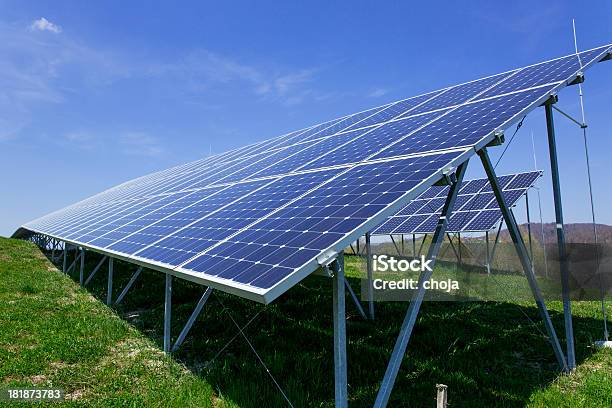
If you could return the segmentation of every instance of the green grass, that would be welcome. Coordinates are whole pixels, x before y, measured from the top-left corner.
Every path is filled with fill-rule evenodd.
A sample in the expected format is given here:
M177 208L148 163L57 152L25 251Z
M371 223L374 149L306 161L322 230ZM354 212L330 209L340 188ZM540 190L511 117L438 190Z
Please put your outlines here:
M106 299L106 271L99 271L86 291L53 267L31 243L0 238L0 377L3 386L51 385L63 388L74 398L72 404L108 406L214 406L267 407L286 406L284 400L246 342L240 337L230 343L237 331L227 313L241 326L261 310L245 333L295 407L333 407L333 345L331 280L312 276L266 307L215 291L180 350L169 359L159 352L162 343L164 275L145 270L122 304L113 311L94 299ZM423 306L393 392L389 406L433 406L436 382L449 385L449 403L451 407L530 406L612 407L612 353L608 350L596 350L588 346L601 337L601 321L597 302L573 302L579 368L572 376L561 376L533 303L459 302L426 302ZM362 321L351 303L347 302L348 367L350 407L371 407L408 303L377 303L376 321ZM173 335L177 336L203 291L201 287L175 278L173 289ZM115 298L134 271L134 266L116 261L114 293ZM356 291L363 268L358 258L347 256L347 273ZM563 320L561 302L549 302L552 319L561 335ZM88 253L86 271L93 269L100 256Z

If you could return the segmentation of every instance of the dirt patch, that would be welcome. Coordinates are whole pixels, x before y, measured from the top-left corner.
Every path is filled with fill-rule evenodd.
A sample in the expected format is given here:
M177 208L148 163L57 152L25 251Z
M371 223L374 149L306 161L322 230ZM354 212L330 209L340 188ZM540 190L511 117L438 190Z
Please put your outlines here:
M85 390L76 390L70 393L66 393L64 396L64 399L67 400L77 400L82 399L85 392Z

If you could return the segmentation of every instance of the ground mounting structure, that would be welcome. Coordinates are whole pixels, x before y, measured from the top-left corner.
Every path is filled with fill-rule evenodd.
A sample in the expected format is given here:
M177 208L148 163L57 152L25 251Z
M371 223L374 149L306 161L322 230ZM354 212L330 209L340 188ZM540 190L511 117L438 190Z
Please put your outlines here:
M522 237L506 202L486 149L504 143L503 131L542 104L546 110L559 243L563 243L562 217L552 109L561 88L584 81L583 72L595 63L612 58L612 46L608 45L395 102L211 157L132 180L24 225L14 235L56 247L60 242L65 254L70 247L81 251L72 266L90 250L104 255L94 272L108 259L110 296L114 258L166 273L166 325L164 348L170 350L169 324L172 277L176 276L207 286L199 307L213 288L263 303L270 303L317 269L327 271L333 282L335 389L336 406L347 406L347 373L343 249L401 209L437 182L446 182L449 187L427 256L435 260L462 182L468 160L478 154L520 258L560 366L565 370L573 365L573 347L568 336L568 359L563 353L536 282ZM386 407L426 289L421 287L411 301L374 406ZM566 303L566 332L571 334L571 311L568 297ZM432 274L425 272L420 281L428 280Z

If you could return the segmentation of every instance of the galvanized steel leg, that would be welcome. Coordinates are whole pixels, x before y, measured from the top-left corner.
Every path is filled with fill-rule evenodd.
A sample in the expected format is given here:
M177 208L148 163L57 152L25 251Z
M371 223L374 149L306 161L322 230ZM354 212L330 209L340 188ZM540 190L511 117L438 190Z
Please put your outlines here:
M575 369L576 365L575 361L574 338L571 306L569 280L569 270L568 266L563 225L563 216L557 155L553 114L552 103L546 103L545 108L547 129L552 180L555 209L557 237L560 265L565 326L567 350L567 364L570 370Z
M112 301L113 278L113 269L114 267L113 258L109 258L108 267L108 273L107 294L107 298L106 303L109 307L111 305Z
M525 198L527 222L528 236L529 251L530 257L532 264L532 268L535 272L535 265L533 249L532 234L531 228L530 213L529 201L528 194L529 190L526 190Z
M170 352L171 342L170 344L171 336L171 309L172 287L172 275L166 273L165 282L165 294L164 317L164 322L163 345L163 349L166 353Z
M120 304L125 296L129 290L133 285L140 274L143 268L141 265L133 274L128 282L125 287L119 295L115 302L115 306L116 305Z
M424 282L428 281L432 275L432 271L426 270L420 274L418 287L406 313L403 323L383 379L378 392L374 407L379 408L386 407L395 381L401 365L422 302L425 295L425 291ZM467 166L467 162L459 166L457 173L457 181L451 187L443 208L441 216L435 230L429 250L427 258L432 260L431 264L432 270L436 260L436 258L443 240L448 218L451 214Z
M190 330L213 291L213 288L208 287L201 297L196 306L174 344L171 351L173 352L177 350L182 344L185 338Z
M394 236L390 234L390 237L398 255L401 256L401 252L393 237Z
M63 263L62 272L65 273L66 273L67 261L67 251L68 245L65 241L64 243L63 254Z
M486 262L487 274L490 275L491 271L491 267L490 260L491 262L490 255L490 250L489 235L489 231L485 231L486 249Z
M344 264L343 253L341 252L331 266L333 273L333 313L334 335L334 371L335 393L335 408L344 408L348 407L347 368L346 341L345 299L344 268Z
M80 267L79 278L79 282L82 287L83 285L84 281L84 277L85 257L85 249L83 248L82 247L81 252Z
M489 181L512 239L537 305L541 316L543 320L552 346L559 364L564 371L567 371L567 365L558 339L547 309L541 292L534 275L524 242L517 225L515 219L506 203L495 173L493 166L490 161L486 148L483 148L478 152Z
M373 269L372 260L371 241L371 237L369 232L365 234L366 244L366 258L367 274L368 288L367 292L369 311L370 318L374 321L375 315L374 304L373 281Z

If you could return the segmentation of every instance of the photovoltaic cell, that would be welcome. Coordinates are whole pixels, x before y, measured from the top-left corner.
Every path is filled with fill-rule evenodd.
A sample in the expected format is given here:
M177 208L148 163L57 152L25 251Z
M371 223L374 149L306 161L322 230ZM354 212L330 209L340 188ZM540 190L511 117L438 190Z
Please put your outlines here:
M489 211L490 210L499 210L498 206L487 179L465 180L457 196L447 229L450 232L475 231L486 231L492 228L501 221L501 212ZM375 229L373 234L395 234L432 233L436 227L449 187L433 186L403 208L398 211ZM515 205L518 201L536 181L543 174L539 171L498 176L498 180L506 202L510 206ZM493 218L495 214L499 214L499 218ZM481 211L484 215L480 216Z

